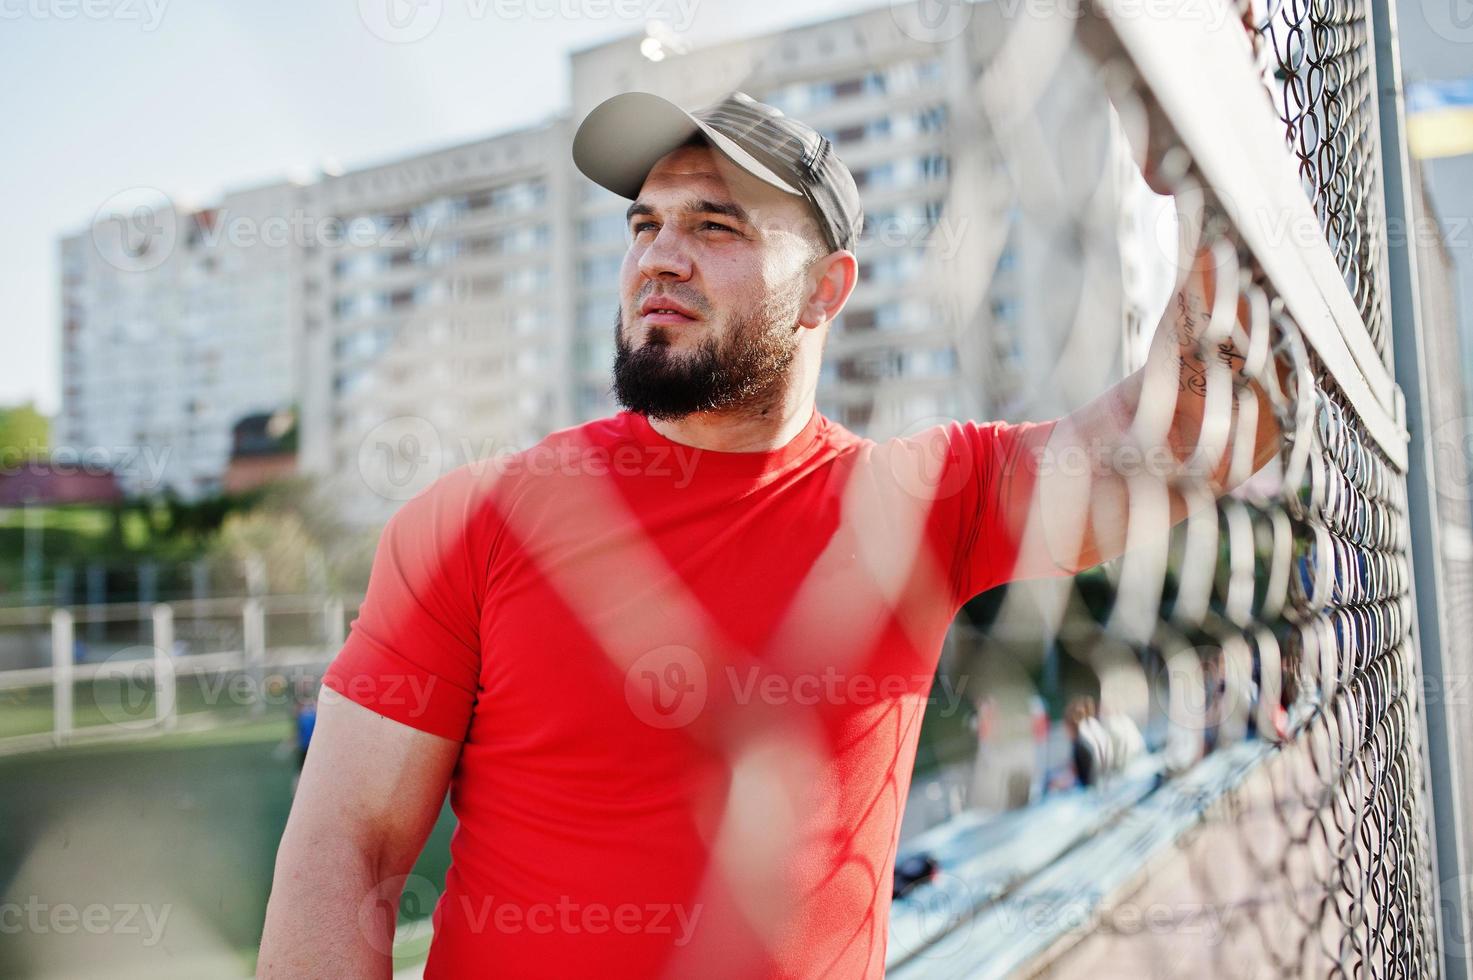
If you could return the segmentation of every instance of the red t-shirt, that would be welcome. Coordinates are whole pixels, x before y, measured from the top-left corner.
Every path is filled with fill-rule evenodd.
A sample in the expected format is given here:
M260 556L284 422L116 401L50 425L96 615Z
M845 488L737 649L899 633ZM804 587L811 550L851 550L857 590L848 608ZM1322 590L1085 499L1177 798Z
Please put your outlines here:
M967 598L1010 579L1037 467L1029 448L1043 445L1053 423L947 423L884 444L860 438L816 412L802 432L779 451L756 453L705 452L665 439L641 415L625 413L554 433L529 451L460 466L404 505L385 526L362 609L323 683L384 716L464 744L450 792L457 823L447 878L436 907L426 977L877 978L883 975L894 858L923 710L947 626Z

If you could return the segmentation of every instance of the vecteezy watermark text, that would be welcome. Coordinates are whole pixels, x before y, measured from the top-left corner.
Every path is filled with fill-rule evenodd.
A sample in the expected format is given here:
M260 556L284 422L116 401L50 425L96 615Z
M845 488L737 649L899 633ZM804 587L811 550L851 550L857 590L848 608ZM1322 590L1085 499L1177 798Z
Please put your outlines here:
M627 935L673 935L672 945L683 946L689 943L703 908L699 903L689 907L679 903L621 903L616 905L580 902L562 895L556 903L547 902L524 904L497 900L491 895L476 899L462 894L459 898L462 914L474 933L490 931L511 934L525 932L541 935L602 935L612 933Z
M388 500L409 500L448 470L451 460L460 459L478 477L492 476L563 477L650 477L672 480L671 489L682 490L691 485L704 450L680 445L638 445L626 442L613 447L565 441L550 441L523 448L489 439L462 438L449 448L432 421L416 416L398 416L381 422L368 431L358 449L359 474L371 491Z
M692 26L699 0L464 0L453 8L473 23L487 20L582 21L619 20L640 26L656 21L666 24L677 33L687 31ZM406 44L424 40L440 26L447 6L446 0L358 0L359 19L371 34L388 43Z
M0 448L0 475L74 476L79 475L103 476L115 473L125 473L137 478L142 489L153 489L159 487L170 456L170 447L145 445L72 447L63 445L49 448L38 443Z
M394 938L415 937L430 924L432 910L457 916L473 934L596 935L671 935L675 947L689 944L705 906L660 902L614 904L584 901L565 894L552 901L526 903L499 899L495 896L459 894L452 899L443 895L435 884L423 876L411 874L392 877L377 883L360 901L358 911L359 926L370 945L384 953L391 951ZM395 930L384 928L403 912L414 921Z
M298 207L271 214L246 214L222 207L193 214L180 210L168 195L156 188L138 186L112 194L96 210L91 227L92 244L103 261L123 272L145 272L161 266L176 250L182 235L191 249L211 250L227 245L239 249L399 249L423 253L437 228L437 221L414 214L393 217L360 215L348 217Z
M933 675L878 674L863 672L847 672L830 665L818 671L789 673L771 670L759 665L723 665L713 676L700 655L690 647L674 644L653 649L637 659L625 672L625 695L632 712L643 722L657 728L670 729L692 724L713 697L728 705L762 704L771 707L837 705L870 706L894 701L932 685L925 703L940 701L940 713L950 717L960 708L968 677L953 678L943 674L933 679Z
M144 32L153 32L160 24L170 0L0 0L0 20L72 21L78 19L101 21L137 22Z
M93 935L129 935L144 936L140 945L151 948L161 941L172 909L171 903L158 906L140 903L92 903L80 906L70 903L48 903L33 895L23 901L0 902L0 935L19 935L25 933L36 935L70 935L81 932Z

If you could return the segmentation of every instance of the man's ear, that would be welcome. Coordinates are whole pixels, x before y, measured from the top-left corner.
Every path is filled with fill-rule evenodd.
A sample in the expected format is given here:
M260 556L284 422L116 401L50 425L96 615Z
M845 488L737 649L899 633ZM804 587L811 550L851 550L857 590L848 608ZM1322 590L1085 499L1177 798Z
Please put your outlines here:
M816 328L836 318L852 292L857 282L857 259L853 253L847 250L837 250L815 261L809 272L809 293L799 316L799 325L809 328Z

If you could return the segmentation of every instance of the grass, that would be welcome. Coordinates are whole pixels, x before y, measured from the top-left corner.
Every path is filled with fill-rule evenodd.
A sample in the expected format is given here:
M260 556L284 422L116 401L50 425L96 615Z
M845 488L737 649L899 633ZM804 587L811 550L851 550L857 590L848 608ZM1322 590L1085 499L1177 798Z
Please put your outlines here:
M252 972L278 844L289 811L295 760L290 747L291 723L284 713L213 730L46 751L0 759L0 892L0 902L35 898L52 905L133 902L172 908L165 942L152 949L128 948L125 960L158 975L186 975L203 963L245 976ZM54 973L86 973L67 957L90 937L22 936L0 942L0 976L17 978ZM443 883L454 819L446 808L413 872L433 882Z
M124 678L104 677L94 680L76 682L73 686L73 730L113 727L137 731L153 727L155 715L155 697L153 687L136 684ZM53 726L54 691L51 684L33 687L0 691L0 739L51 731ZM222 721L249 718L251 706L231 699L228 678L218 675L197 675L178 678L175 706L182 717L212 711Z

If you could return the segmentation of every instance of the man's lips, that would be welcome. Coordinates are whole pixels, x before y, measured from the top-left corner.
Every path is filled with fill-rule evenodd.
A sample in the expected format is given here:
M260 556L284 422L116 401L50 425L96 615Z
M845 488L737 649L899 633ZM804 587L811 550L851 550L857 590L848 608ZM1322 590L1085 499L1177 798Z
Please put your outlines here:
M682 324L692 322L698 318L692 310L673 298L666 296L650 296L641 304L640 311L642 318L649 322L659 324Z
M694 322L694 318L675 312L652 311L643 315L642 319L651 323L673 325L686 324Z

